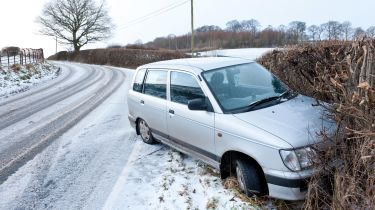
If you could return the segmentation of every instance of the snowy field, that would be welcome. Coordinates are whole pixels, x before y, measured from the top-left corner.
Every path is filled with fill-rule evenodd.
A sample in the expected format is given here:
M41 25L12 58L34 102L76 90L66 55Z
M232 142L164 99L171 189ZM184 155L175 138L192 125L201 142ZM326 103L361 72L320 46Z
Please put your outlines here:
M7 96L13 95L17 93L25 91L39 84L43 83L52 79L56 78L58 74L58 68L46 62L42 64L30 64L23 66L17 64L12 67L0 67L0 98L9 97Z
M264 54L274 49L275 48L244 48L240 49L233 49L215 50L203 52L200 52L200 56L211 56L215 57L220 56L227 56L232 57L243 58L253 60L255 60L260 57Z

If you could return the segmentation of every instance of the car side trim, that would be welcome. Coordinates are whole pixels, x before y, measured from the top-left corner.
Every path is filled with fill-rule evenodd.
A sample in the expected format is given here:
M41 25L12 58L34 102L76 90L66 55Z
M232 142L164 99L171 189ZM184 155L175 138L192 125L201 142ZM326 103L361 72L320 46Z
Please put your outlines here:
M210 152L187 143L176 138L170 136L164 133L159 131L152 128L150 128L152 133L153 133L169 140L176 144L178 144L189 149L198 153L213 160L217 162L220 162L221 158L218 156Z
M285 187L307 189L307 184L309 180L308 178L294 179L290 179L279 177L273 175L265 174L265 176L267 183Z

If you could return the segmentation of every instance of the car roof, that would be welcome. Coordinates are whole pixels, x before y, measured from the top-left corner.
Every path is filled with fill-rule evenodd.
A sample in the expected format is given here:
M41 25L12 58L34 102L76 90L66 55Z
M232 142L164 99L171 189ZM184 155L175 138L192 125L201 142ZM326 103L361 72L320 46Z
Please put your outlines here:
M191 72L196 74L200 74L203 70L204 71L230 66L254 62L254 61L246 59L230 57L203 57L199 58L189 58L169 60L152 63L141 66L138 68L157 68L183 70Z

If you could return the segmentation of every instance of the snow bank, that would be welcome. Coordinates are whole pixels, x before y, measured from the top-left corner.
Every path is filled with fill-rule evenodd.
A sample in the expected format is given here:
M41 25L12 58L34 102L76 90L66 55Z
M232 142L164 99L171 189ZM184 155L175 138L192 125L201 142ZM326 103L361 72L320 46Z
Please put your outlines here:
M33 64L27 64L26 66L22 66L18 64L13 65L10 67L4 67L6 68L0 66L0 98L4 98L15 94L21 92L25 91L31 88L31 87L47 81L53 79L57 77L59 73L59 69L51 64L47 62L43 63Z

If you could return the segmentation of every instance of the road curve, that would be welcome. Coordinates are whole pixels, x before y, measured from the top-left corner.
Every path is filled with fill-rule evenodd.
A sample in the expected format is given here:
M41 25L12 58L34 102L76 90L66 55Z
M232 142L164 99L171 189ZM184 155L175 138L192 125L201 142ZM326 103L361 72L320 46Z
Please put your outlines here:
M125 74L121 70L80 64L60 63L56 63L60 68L60 76L53 81L38 88L20 94L16 96L0 102L0 184L7 180L7 178L49 145L87 115L118 89L125 79Z

